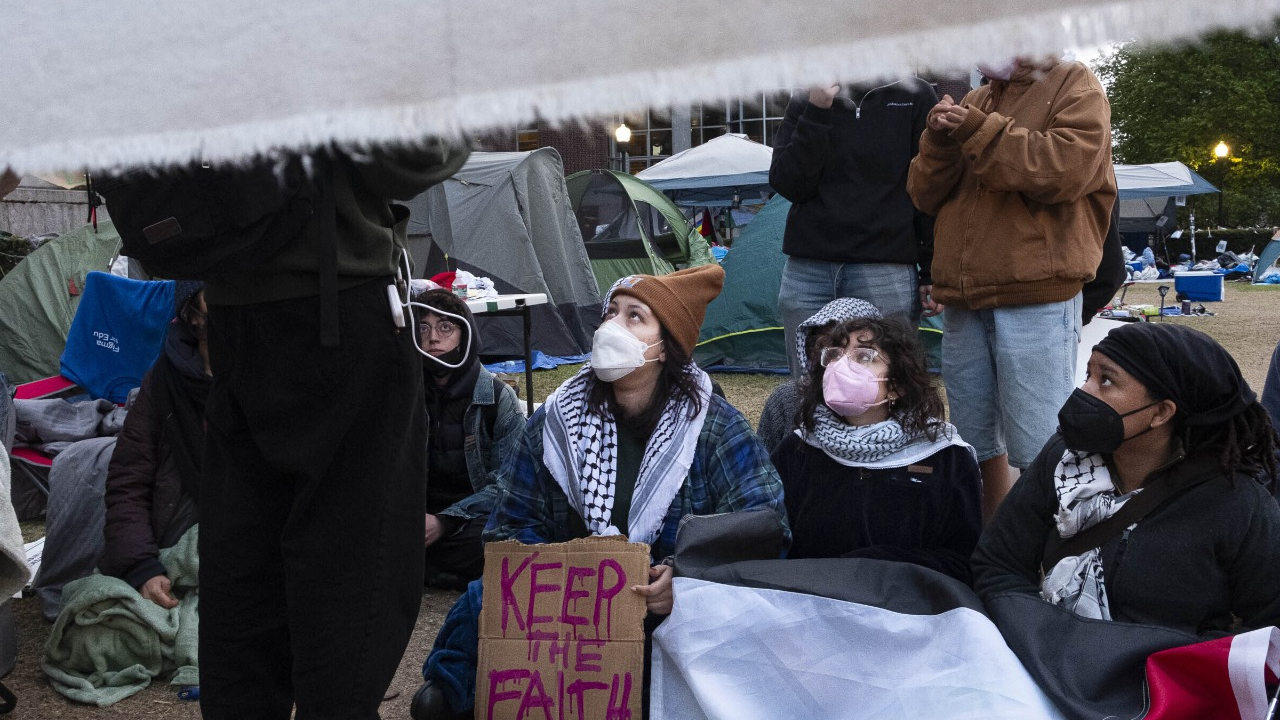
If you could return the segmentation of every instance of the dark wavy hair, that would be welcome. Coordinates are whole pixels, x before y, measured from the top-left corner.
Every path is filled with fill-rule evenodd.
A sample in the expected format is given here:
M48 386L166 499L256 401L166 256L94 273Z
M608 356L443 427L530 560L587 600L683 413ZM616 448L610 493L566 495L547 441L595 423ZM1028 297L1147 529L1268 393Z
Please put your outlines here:
M914 333L903 323L892 319L856 318L842 322L818 337L813 354L817 358L826 347L845 347L849 341L867 333L870 344L877 347L888 364L888 380L897 398L891 405L890 416L909 434L924 434L931 440L936 440L944 410L942 401L929 376L922 348ZM825 369L819 362L814 362L800 385L801 403L795 423L812 432L816 422L815 409L825 402L822 388Z
M668 402L684 398L689 400L689 419L693 419L701 412L702 402L695 379L686 372L686 367L692 363L692 356L679 345L664 326L660 326L666 359L663 363L649 403L645 411L635 416L627 416L617 403L612 383L601 381L593 375L589 377L590 387L588 391L587 401L592 410L602 415L609 409L617 421L643 437L649 436L656 426Z

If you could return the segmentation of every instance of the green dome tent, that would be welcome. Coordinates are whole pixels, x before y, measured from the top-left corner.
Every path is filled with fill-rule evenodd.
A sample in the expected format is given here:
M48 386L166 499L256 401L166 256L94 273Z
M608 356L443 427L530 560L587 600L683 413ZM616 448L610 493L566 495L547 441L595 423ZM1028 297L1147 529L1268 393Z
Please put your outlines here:
M100 221L96 232L87 225L46 242L25 258L0 280L0 339L0 369L16 384L58 375L60 357L89 272L96 270L107 271L120 246L120 238L110 221Z
M723 291L708 307L694 356L695 361L707 370L759 372L787 372L788 366L782 323L777 303L786 256L782 251L782 240L791 203L780 195L775 195L746 227L722 263L726 276ZM931 371L940 371L942 317L921 319L919 335Z
M628 174L609 170L590 170L576 173L566 178L569 195L600 292L605 293L617 279L633 274L664 275L678 267L693 267L714 262L708 244L689 223L680 209L667 197L646 183Z

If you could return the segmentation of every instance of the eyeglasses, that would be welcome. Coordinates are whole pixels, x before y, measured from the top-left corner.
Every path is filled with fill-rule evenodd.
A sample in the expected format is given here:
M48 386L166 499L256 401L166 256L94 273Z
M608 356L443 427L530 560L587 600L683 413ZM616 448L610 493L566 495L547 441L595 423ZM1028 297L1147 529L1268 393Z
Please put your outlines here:
M880 356L879 352L873 348L861 347L848 348L838 347L828 347L823 349L820 355L820 365L825 368L830 364L836 362L847 355L857 364L865 366L873 364Z
M425 322L419 323L418 327L420 335L427 335L433 333L442 338L448 338L457 330L457 324L453 322L445 320L441 320L433 325L429 322Z

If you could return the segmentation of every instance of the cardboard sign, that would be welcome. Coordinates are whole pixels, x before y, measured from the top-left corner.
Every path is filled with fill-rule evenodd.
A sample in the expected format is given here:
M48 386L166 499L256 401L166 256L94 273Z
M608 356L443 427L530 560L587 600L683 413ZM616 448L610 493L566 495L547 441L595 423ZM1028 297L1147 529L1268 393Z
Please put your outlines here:
M640 720L646 600L630 588L648 583L649 546L616 537L592 537L559 544L526 545L513 541L489 543L485 547L484 597L480 620L479 664L476 682L476 718L483 720Z

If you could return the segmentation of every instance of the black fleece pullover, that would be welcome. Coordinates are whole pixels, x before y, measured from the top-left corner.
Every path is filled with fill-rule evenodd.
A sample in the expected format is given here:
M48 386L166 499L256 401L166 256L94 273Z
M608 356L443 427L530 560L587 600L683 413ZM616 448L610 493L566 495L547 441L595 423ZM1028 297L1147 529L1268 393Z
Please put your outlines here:
M771 186L791 202L782 250L789 256L830 262L919 264L921 284L929 284L933 241L933 218L916 210L905 189L911 159L917 154L928 111L938 101L932 86L914 77L861 92L841 92L829 110L809 104L807 90L794 94L777 135L770 175Z

